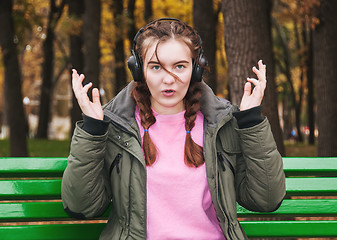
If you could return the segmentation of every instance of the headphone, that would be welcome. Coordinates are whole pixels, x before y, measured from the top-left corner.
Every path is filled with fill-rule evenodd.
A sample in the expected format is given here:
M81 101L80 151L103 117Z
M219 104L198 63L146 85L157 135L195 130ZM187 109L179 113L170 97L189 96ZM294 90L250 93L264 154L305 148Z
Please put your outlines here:
M151 22L145 26L140 29L136 34L133 41L133 46L131 50L132 56L129 57L128 62L128 66L130 70L133 77L134 81L139 82L143 80L144 78L143 67L143 63L141 57L137 54L136 47L138 37L152 25L160 21L174 21L179 22L190 28L191 28L188 24L176 18L161 18ZM201 82L203 74L204 68L207 64L207 59L203 56L203 52L202 47L200 51L200 52L195 61L193 58L193 66L191 78L191 82ZM200 48L202 45L202 41L200 35L193 29L196 34L197 34L199 41Z

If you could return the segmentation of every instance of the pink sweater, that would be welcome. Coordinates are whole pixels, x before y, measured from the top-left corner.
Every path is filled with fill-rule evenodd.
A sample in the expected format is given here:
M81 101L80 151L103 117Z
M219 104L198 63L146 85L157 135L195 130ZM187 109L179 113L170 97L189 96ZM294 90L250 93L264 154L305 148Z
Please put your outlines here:
M225 239L218 222L208 186L206 174L205 164L197 168L192 168L185 165L184 160L184 145L186 136L184 112L172 115L160 115L154 112L156 119L156 123L149 128L150 137L157 148L157 160L151 167L147 167L147 239L187 239L200 240ZM191 132L192 137L195 142L203 147L203 115L199 111L194 127ZM136 119L143 138L144 130L140 123L140 119L138 110L136 110Z

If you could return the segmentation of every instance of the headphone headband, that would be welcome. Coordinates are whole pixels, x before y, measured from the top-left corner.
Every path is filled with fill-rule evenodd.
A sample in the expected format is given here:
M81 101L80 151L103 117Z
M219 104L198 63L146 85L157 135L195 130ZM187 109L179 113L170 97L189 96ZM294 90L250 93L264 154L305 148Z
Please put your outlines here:
M156 23L156 22L165 21L173 21L180 22L187 26L188 26L188 24L181 20L176 18L171 18L168 17L164 18L160 18L156 20L152 21L146 25L139 29L139 30L136 34L133 40L133 49L135 52L136 43L137 45L137 40L139 36L140 35L150 26Z

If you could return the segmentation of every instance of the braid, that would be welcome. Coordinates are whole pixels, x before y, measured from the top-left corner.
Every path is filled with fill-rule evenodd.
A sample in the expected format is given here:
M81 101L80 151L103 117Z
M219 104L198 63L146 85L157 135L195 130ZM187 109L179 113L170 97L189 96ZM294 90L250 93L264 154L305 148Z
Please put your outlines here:
M185 118L185 128L187 132L186 134L185 147L185 165L192 167L198 167L204 163L203 152L203 148L194 142L191 136L190 132L195 125L195 121L197 116L197 113L200 109L200 101L202 94L201 89L199 83L191 83L190 87L186 95L185 100L185 107L186 111L184 116Z
M153 114L151 107L150 97L150 93L149 90L144 82L139 82L133 89L131 94L133 98L134 98L139 109L139 112L141 120L141 124L145 130L148 130L150 126L152 126L156 121L156 119ZM155 161L156 159L156 152L157 154L156 148L151 139L149 135L148 131L144 131L143 144L143 149L145 157L145 161L147 166L151 166Z

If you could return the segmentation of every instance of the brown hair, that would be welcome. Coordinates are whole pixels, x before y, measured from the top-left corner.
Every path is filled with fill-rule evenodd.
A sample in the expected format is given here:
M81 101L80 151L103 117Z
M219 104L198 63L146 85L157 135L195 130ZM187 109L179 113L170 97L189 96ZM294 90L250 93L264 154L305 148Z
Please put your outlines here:
M137 42L135 47L140 59L143 60L151 43L158 40L157 47L160 42L164 42L170 39L182 40L190 49L192 54L193 60L197 62L196 56L199 56L201 49L199 36L193 28L182 22L178 21L158 21L153 24L148 26L141 35L137 38ZM186 165L192 167L198 167L204 163L203 152L202 147L195 143L192 138L190 132L194 126L198 111L200 110L200 100L202 95L200 83L191 81L190 85L186 94L184 101L186 111L184 115L185 119L185 128L187 132L186 135L184 160ZM145 81L136 82L136 85L132 91L132 96L135 100L139 110L142 125L144 129L149 129L156 121L151 108L150 92ZM145 157L146 165L150 166L156 161L157 150L149 135L148 131L144 131L143 144L143 149ZM178 80L180 80L178 77L164 68L164 69Z

